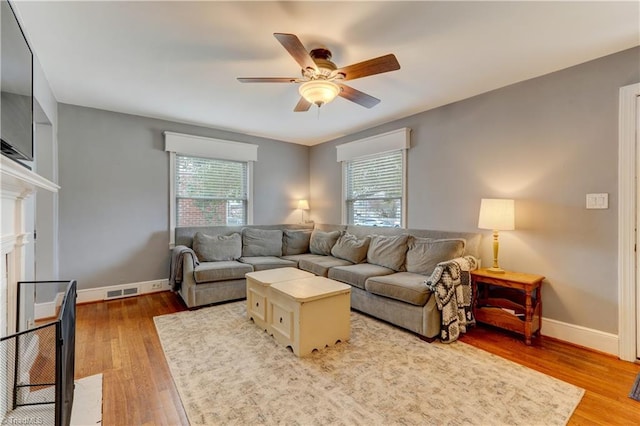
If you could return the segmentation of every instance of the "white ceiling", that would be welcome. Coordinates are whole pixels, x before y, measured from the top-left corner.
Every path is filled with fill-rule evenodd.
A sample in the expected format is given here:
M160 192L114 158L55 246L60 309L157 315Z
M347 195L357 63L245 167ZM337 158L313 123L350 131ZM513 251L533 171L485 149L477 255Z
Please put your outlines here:
M14 0L28 37L59 102L207 126L307 145L312 145L491 90L639 45L639 2L392 2L373 1L357 2L92 2L26 2ZM300 67L273 36L273 32L295 33L308 49L323 46L333 51L333 60L339 67L394 52L401 65L401 70L350 81L350 86L383 100L370 110L341 98L320 108L319 115L316 107L305 113L292 112L299 98L296 84L240 84L235 77L299 77Z

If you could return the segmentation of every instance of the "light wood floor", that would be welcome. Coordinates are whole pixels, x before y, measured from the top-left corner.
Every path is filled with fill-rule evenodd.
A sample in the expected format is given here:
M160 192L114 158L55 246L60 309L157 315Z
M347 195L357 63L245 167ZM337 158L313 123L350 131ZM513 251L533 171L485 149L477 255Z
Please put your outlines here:
M188 425L186 417L163 355L152 318L156 316L186 310L177 296L169 292L163 292L131 298L77 306L76 365L76 379L103 372L103 425ZM518 336L481 326L474 328L460 340L521 364L586 389L586 393L570 421L570 425L640 425L640 403L627 396L640 369L640 365L621 361L613 357L580 348L548 338L535 338L532 347L525 346Z

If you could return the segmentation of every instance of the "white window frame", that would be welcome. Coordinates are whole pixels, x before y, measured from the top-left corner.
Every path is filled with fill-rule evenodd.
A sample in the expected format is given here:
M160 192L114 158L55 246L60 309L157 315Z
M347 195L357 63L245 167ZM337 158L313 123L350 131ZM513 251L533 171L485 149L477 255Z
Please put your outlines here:
M345 190L346 184L347 162L352 160L361 159L399 150L402 150L402 164L403 172L402 174L401 227L406 229L408 220L407 209L407 152L410 147L410 128L403 128L393 131L337 146L337 161L342 163L341 216L341 223L344 225L348 224L347 211L346 205L347 199Z
M169 152L169 234L170 248L175 247L175 230L177 221L176 212L176 190L175 186L176 168L176 155L178 155L224 160L247 162L247 225L253 224L253 164L258 159L257 155L258 145L223 140L183 134L165 131L165 151Z

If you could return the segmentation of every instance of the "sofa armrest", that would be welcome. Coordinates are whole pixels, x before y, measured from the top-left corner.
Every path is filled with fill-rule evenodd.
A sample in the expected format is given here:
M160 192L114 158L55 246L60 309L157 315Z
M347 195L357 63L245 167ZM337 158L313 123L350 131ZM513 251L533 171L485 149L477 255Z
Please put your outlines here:
M172 250L172 256L181 257L183 261L186 260L191 260L192 264L198 265L200 262L195 252L190 247L182 245L177 245Z
M189 271L192 273L194 268L200 263L194 251L188 247L183 245L179 245L172 248L169 283L174 291L178 290L183 280L184 274Z

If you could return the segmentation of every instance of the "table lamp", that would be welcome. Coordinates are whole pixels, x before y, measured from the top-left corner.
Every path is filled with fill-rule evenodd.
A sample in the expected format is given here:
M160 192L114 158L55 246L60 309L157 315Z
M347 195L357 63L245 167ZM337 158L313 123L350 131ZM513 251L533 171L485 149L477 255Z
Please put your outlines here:
M309 205L308 200L304 199L302 199L298 201L298 206L297 208L301 210L301 223L305 223L304 220L304 210L308 210L310 209Z
M515 230L514 200L510 199L482 199L480 208L478 228L492 230L493 232L493 266L487 270L496 273L504 273L503 269L499 267L498 258L499 245L498 238L498 231L503 230Z

